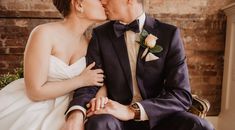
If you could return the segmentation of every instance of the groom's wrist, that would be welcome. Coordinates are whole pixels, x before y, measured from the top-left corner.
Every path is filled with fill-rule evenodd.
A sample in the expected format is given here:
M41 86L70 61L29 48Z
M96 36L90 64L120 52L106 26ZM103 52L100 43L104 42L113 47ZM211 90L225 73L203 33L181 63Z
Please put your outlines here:
M131 111L135 114L134 115L133 119L137 121L141 120L140 119L140 109L137 103L134 103L129 106L130 110L133 110Z

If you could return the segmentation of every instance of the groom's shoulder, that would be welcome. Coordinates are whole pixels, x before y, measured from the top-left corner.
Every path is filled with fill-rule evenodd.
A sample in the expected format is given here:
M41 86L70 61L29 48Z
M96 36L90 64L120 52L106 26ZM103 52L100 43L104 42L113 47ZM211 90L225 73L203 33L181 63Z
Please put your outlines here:
M171 32L175 32L176 31L178 27L177 27L174 25L164 22L161 21L157 19L155 19L157 27L158 30Z
M146 21L145 23L152 28L153 28L153 31L154 29L157 34L158 32L158 35L163 37L163 39L170 39L174 36L179 34L179 30L178 27L177 27L174 25L164 22L163 22L160 20L155 18L148 15L147 14Z

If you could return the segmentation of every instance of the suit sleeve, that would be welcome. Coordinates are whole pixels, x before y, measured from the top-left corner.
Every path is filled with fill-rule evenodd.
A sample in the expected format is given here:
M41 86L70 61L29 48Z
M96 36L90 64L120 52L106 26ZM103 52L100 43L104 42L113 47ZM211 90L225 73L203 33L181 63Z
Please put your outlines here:
M96 94L100 87L94 86L84 86L84 87L77 89L74 93L73 98L70 102L68 109L66 113L66 116L71 110L72 109L76 108L80 109L81 107L85 109L82 110L85 115L84 110L87 110L86 105ZM87 52L86 58L87 66L92 63L94 62L96 63L94 68L96 69L101 68L102 64L101 63L100 53L98 44L97 35L96 37L95 32L93 32L92 39L90 41Z
M176 112L183 111L187 110L191 104L192 98L190 92L190 88L187 65L185 60L185 56L183 44L181 39L179 29L175 29L171 42L169 46L165 61L164 74L164 84L163 88L164 88L160 95L154 98L144 100L140 102L146 112L150 122L150 127L154 127L160 120Z

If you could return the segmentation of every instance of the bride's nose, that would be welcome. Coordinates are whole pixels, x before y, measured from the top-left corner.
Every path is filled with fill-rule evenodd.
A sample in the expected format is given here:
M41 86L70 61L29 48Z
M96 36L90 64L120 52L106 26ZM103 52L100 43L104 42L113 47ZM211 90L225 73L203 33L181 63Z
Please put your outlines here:
M108 0L100 0L102 5L105 6L106 5Z

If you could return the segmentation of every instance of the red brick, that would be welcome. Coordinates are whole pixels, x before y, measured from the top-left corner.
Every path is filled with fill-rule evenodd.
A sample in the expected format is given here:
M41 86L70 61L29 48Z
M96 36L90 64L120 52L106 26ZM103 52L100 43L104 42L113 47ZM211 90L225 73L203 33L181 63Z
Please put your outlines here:
M6 68L7 66L5 62L0 62L0 68Z
M21 63L19 62L11 62L8 64L9 68L13 68L13 69L17 68L21 66Z
M18 39L20 40L14 39L7 39L5 43L6 45L6 46L10 47L11 46L19 46L17 47L22 46L22 47L25 46L24 42L21 42L24 40Z
M204 70L203 75L208 76L216 76L217 74L217 72L215 71L205 71Z
M6 69L0 68L0 75L1 75L9 73L13 73L12 74L14 73L14 69Z
M0 48L0 54L6 54L6 48Z
M16 48L9 48L9 53L12 54L20 54L24 53L24 48L20 47Z
M0 61L7 61L5 62L9 61L7 62L14 61L18 61L18 62L22 61L23 57L23 54L19 55L0 55Z

